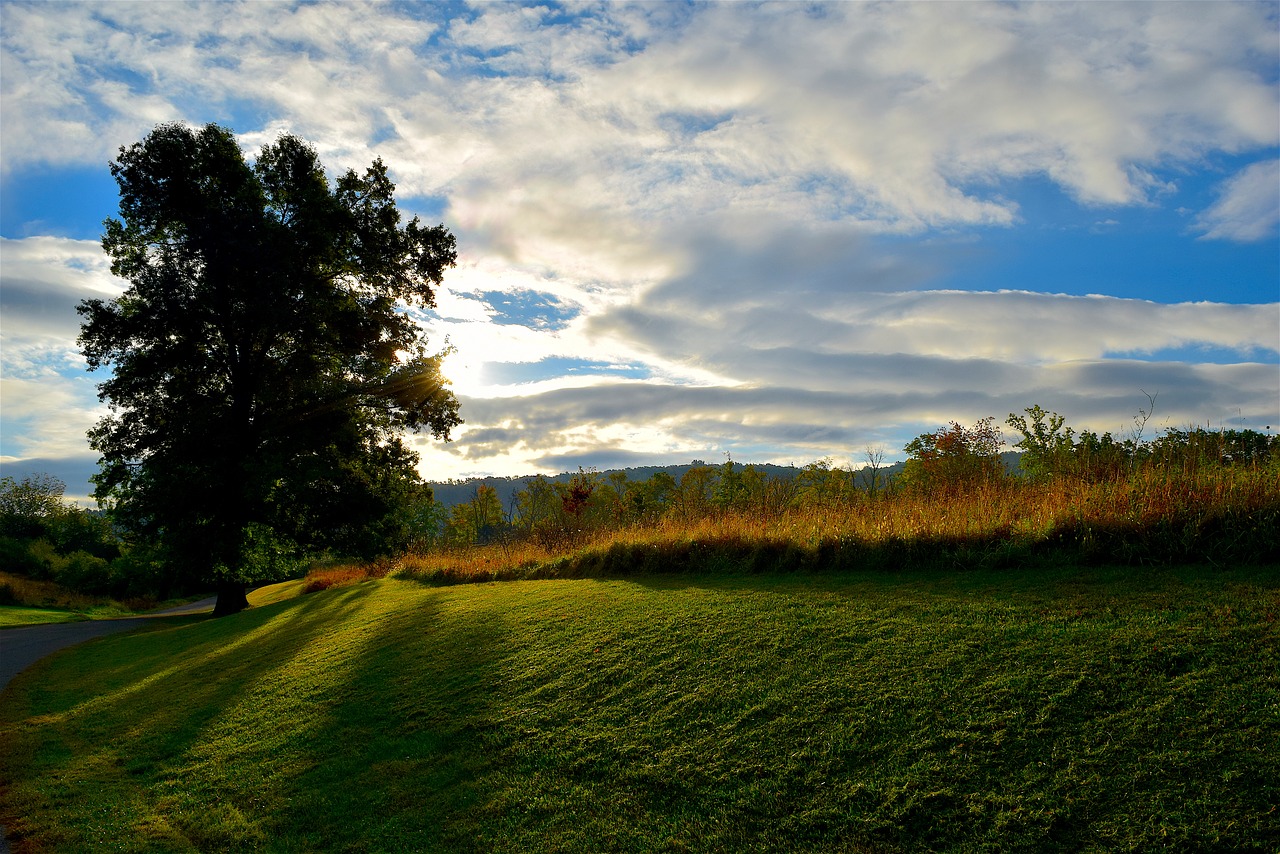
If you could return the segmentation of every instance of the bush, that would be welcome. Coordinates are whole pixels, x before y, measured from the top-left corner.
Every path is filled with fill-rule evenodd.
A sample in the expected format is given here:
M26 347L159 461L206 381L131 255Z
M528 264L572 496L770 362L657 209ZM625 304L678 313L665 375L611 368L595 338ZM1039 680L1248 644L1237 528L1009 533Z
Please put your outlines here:
M388 558L384 558L364 563L345 563L334 566L315 566L307 573L303 593L319 592L335 587L343 587L373 579L381 579L400 567L400 561Z
M47 577L48 567L46 562L31 552L30 542L10 536L1 536L0 541L0 571L8 572L35 578Z
M53 544L44 539L38 539L28 543L27 548L34 561L34 570L30 573L30 577L40 580L52 580L61 569L65 559L58 554Z
M934 432L920 435L903 448L909 455L899 480L900 485L908 490L920 492L950 492L1000 480L1005 475L1000 455L1004 440L992 417L986 417L967 429L956 421Z
M154 597L162 600L194 592L201 588L187 575L173 572L159 551L141 546L135 546L110 562L110 575L119 594L130 597Z
M47 524L49 536L61 554L69 554L79 550L110 561L120 555L120 545L110 522L105 516L82 509L69 507L61 509L49 517Z
M76 551L62 559L53 579L65 587L82 592L94 594L107 594L117 592L108 561L84 551Z

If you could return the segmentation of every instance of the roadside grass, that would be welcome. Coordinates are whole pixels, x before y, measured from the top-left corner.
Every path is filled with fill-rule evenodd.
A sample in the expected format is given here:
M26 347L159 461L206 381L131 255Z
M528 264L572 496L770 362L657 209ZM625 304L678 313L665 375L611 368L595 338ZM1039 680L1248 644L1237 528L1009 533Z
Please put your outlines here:
M132 606L142 607L155 606L151 600L120 602L109 598L89 595L68 589L51 581L33 579L0 570L0 629L42 623L74 622L90 619L105 619L135 614Z
M20 606L7 606L0 606L0 629L23 626L54 623L62 623L82 621L89 618L82 613L56 609Z
M217 620L171 620L64 652L16 678L0 703L0 816L16 844L51 851L492 851L1277 850L1280 841L1280 567L1261 566L880 572L687 575L433 587L394 577L316 593Z
M86 611L111 605L112 600L75 591L48 580L33 579L22 575L0 570L0 593L4 599L3 604L8 607L42 607L60 610Z

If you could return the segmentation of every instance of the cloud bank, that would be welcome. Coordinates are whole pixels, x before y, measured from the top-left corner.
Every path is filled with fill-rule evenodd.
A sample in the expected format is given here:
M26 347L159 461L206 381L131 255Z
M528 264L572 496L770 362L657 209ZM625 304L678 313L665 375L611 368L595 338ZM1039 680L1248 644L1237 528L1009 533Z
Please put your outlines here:
M2 5L3 176L68 174L104 163L160 121L225 122L251 151L286 129L309 139L334 171L385 159L406 207L456 231L463 259L422 321L438 344L457 347L449 362L468 422L450 446L423 442L424 471L433 476L554 470L575 461L669 460L713 453L782 461L855 456L869 443L897 450L909 438L946 420L999 416L1037 402L1099 429L1121 430L1149 391L1170 423L1280 424L1275 288L1243 304L1222 303L1207 280L1197 301L1165 303L1115 293L1049 293L1032 277L956 290L943 283L993 233L1044 232L1029 187L1046 187L1098 227L1123 227L1131 213L1188 207L1173 233L1222 247L1276 245L1280 43L1274 6L1253 3L1165 4L614 4L573 6L236 3L8 3ZM4 242L5 445L9 458L68 454L97 410L85 378L74 375L75 301L115 288L95 243L36 236ZM68 397L41 402L32 382Z

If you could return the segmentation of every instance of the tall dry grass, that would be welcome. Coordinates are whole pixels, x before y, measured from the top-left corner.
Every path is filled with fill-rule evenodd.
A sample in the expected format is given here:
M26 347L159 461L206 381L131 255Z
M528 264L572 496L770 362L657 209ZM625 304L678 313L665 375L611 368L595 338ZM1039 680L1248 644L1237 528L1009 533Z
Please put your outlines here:
M556 548L512 533L499 542L406 555L400 562L403 575L438 583L692 570L834 570L856 568L901 568L918 565L968 567L1013 565L1038 562L1155 563L1186 562L1280 562L1280 484L1274 471L1242 467L1190 472L1148 469L1126 478L1094 483L1069 478L1038 483L1009 478L931 495L905 492L832 504L805 504L771 515L736 512L711 513L691 520L665 517L653 522L577 532Z

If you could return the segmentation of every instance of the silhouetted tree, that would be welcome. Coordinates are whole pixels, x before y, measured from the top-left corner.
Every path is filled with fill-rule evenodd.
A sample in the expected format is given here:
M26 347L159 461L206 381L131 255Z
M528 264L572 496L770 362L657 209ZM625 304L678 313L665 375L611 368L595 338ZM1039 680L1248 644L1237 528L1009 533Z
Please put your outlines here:
M431 307L444 270L456 262L454 238L443 225L402 224L385 166L377 160L361 175L349 170L331 186L313 149L293 135L284 135L247 163L231 131L212 124L198 130L169 123L121 152L110 168L120 191L119 219L106 220L103 243L115 273L131 284L119 298L83 302L80 343L91 370L110 365L113 374L98 389L113 410L90 432L91 446L102 454L95 494L131 531L162 544L171 566L218 586L217 614L245 608L246 582L277 571L304 548L335 547L359 553L380 551L403 525L398 508L417 494L416 456L399 438L403 430L424 428L442 439L460 422L457 403L407 306Z

